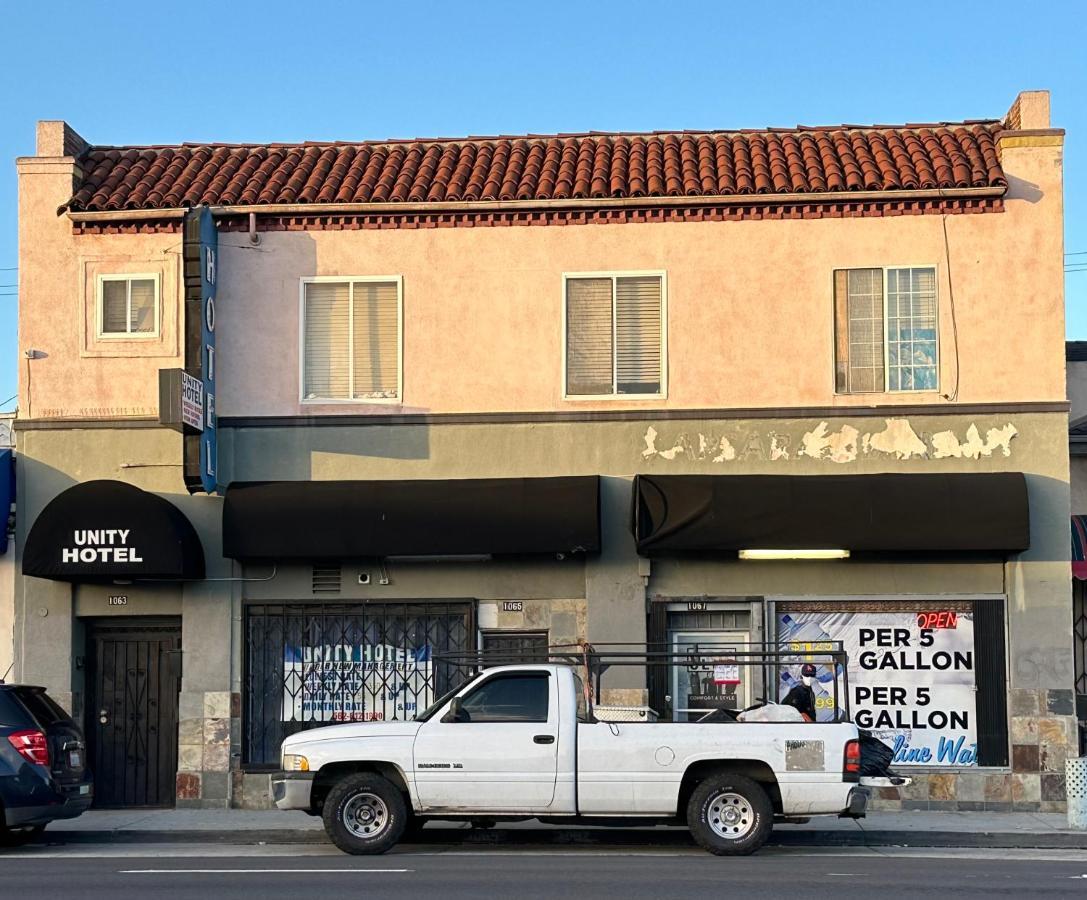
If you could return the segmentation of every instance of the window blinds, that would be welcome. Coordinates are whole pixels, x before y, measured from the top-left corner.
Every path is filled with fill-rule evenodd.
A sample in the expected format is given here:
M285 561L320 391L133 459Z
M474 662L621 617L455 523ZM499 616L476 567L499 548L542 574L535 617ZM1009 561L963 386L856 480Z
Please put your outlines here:
M856 269L835 271L836 333L836 390L841 393L880 392L885 390L884 345L883 269Z
M128 282L124 280L103 280L102 285L102 312L101 333L106 334L123 334L128 332L127 289Z
M349 399L350 341L349 331L350 313L350 285L346 282L328 283L306 283L305 290L305 375L304 398L309 399L322 398Z
M394 282L355 282L353 288L353 397L358 398L396 398L398 393L399 367L398 285Z
M613 360L614 356L612 279L608 278L570 279L567 283L567 393L573 395L600 395L613 393Z
M128 282L130 295L129 314L129 331L133 333L152 333L156 330L155 315L155 281L151 279L133 279Z
M396 282L310 282L305 285L304 399L354 399L397 398L399 391L399 313L398 286Z
M604 396L618 394L656 394L661 392L662 354L662 286L660 276L617 276L594 278L571 278L566 281L567 345L567 396Z
M101 333L105 335L152 334L156 331L156 283L154 279L144 278L109 278L102 281Z
M618 393L647 394L659 393L661 385L661 280L657 277L616 278L615 295L616 321L616 380Z

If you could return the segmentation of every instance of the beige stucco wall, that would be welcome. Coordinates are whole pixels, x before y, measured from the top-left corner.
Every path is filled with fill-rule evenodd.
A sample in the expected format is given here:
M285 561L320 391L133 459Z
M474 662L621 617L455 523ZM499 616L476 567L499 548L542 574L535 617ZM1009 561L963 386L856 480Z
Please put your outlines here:
M125 234L84 237L73 234L71 221L56 210L71 195L73 160L30 158L19 161L19 310L19 409L21 418L119 418L158 416L158 369L182 365L181 234ZM95 335L96 281L99 274L156 274L161 284L160 332L157 338L146 340L98 340ZM24 358L29 350L37 351L33 360Z
M1049 139L1043 146L1006 146L1001 150L1010 185L1004 213L653 224L272 232L254 249L244 234L222 233L217 303L220 416L400 412L385 404L304 404L299 401L299 278L314 275L401 275L404 283L404 411L443 412L858 405L947 401L935 393L834 396L832 271L842 267L932 265L939 271L941 392L963 403L1064 399L1063 338L1061 148ZM20 162L21 347L46 354L21 367L21 407L35 417L153 415L157 407L156 370L179 364L180 233L73 235L68 219L55 213L71 190L71 162L33 158ZM562 276L563 272L661 270L667 272L668 399L646 401L564 401L562 397ZM96 271L160 271L164 287L163 338L146 344L99 346L87 334Z
M220 302L220 415L294 415L299 413L388 412L388 407L363 404L326 406L299 403L299 277L305 275L402 275L404 280L404 409L432 412L609 409L617 403L562 400L562 276L564 272L662 270L667 273L668 398L660 401L617 401L623 406L675 408L848 405L876 402L943 402L936 393L841 397L834 394L832 273L835 268L909 264L935 265L940 276L941 392L954 391L957 370L948 272L952 277L958 333L959 401L1062 400L1065 382L1058 351L1063 341L1059 168L1040 171L1032 156L1017 150L1024 181L1041 184L1044 197L1027 199L1025 186L1014 180L1005 214L947 216L948 256L940 216L632 225L270 233L264 236L261 252L227 249L222 255ZM1016 366L1002 349L1011 333L1036 366ZM281 346L283 355L268 355L261 348Z

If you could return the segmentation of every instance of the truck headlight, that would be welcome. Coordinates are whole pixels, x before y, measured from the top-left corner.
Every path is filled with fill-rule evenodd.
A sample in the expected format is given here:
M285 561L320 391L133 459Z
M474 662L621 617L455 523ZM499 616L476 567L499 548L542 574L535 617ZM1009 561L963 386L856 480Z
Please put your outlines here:
M293 754L283 754L282 759L282 769L285 771L296 771L307 772L310 770L308 760L305 756Z

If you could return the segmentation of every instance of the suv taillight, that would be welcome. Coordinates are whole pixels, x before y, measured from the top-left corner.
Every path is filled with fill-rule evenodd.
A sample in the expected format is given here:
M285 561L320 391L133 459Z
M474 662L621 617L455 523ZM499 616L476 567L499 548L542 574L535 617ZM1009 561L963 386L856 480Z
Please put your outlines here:
M856 739L847 741L845 748L843 770L843 774L848 781L855 781L859 779L861 768L861 756L860 741Z
M8 740L21 756L32 764L49 766L49 751L46 736L41 730L21 730L8 736Z

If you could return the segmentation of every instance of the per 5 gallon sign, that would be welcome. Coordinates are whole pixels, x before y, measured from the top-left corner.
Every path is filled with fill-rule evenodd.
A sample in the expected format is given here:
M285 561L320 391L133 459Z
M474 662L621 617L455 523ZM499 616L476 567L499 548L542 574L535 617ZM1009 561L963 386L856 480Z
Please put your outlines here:
M893 748L895 765L971 766L977 763L975 662L973 613L948 611L935 605L929 611L787 612L778 614L778 641L797 651L827 649L827 642L841 642L849 660L849 710L856 725L868 729ZM819 666L814 686L818 717L829 722L833 717L834 675L827 666ZM781 697L797 682L798 671L782 674Z

